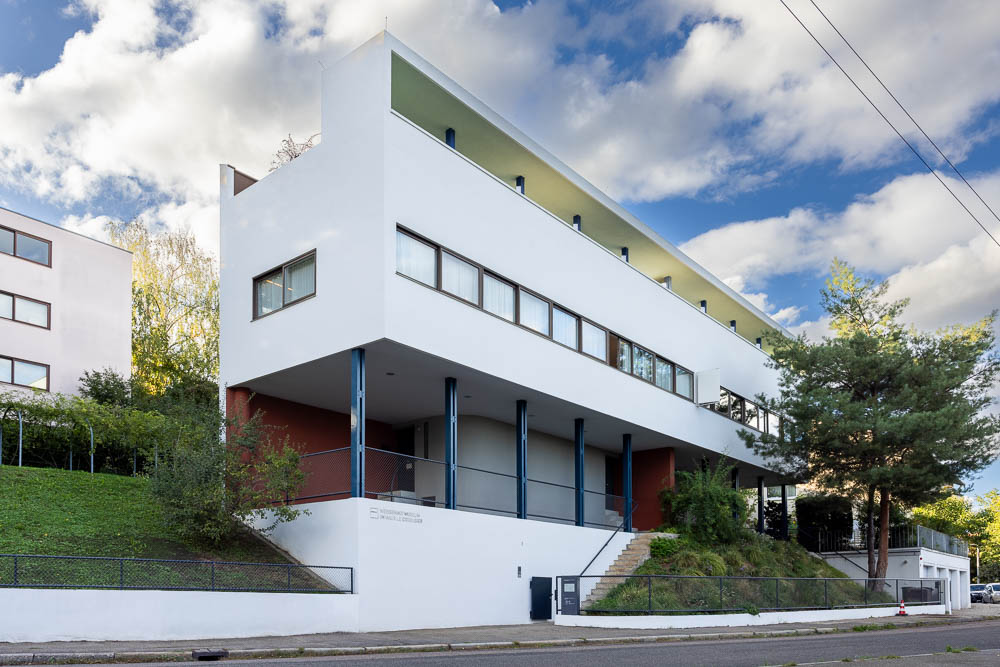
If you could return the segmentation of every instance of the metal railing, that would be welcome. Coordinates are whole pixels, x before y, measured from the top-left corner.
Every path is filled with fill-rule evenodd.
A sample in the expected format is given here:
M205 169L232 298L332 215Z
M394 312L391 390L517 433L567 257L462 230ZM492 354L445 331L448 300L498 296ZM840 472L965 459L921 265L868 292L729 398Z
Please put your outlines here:
M960 556L968 557L968 544L959 538L919 525L890 527L888 538L888 548L893 549L922 547ZM867 551L867 532L828 531L821 529L818 536L819 552ZM879 532L876 528L875 545L877 549L879 542Z
M839 609L869 607L894 607L904 600L908 606L945 604L945 581L941 579L887 579L797 578L660 575L588 575L557 577L557 613L565 613L562 608L563 582L575 583L574 590L587 593L578 606L582 614L647 615L756 612L792 610Z
M261 563L100 557L0 554L0 588L37 588L259 592L328 593L354 593L354 575L352 567L330 566L310 566L288 563Z
M364 449L364 497L413 505L432 506L445 506L445 461L398 453L369 446ZM517 515L517 475L459 463L456 467L456 506L459 510L513 517ZM277 502L306 502L350 498L350 447L335 449L300 455L300 465L306 476L304 487L297 497ZM526 483L527 518L558 523L573 524L576 520L576 486L529 478ZM622 496L584 490L584 525L615 530L623 520L625 501Z

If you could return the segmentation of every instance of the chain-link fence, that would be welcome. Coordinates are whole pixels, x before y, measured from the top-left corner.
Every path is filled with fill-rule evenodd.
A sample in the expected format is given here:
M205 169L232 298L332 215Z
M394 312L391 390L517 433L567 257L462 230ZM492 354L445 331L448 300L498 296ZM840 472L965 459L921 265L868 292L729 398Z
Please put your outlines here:
M309 566L287 563L261 563L95 557L0 554L0 587L144 590L182 590L319 593L353 593L354 585L353 567Z
M370 447L365 447L365 466L364 489L366 497L407 504L429 506L444 506L445 463L441 461L413 456Z
M350 497L351 492L350 473L350 446L336 449L304 454L300 456L300 468L305 475L305 482L295 501L316 501Z
M909 605L945 604L944 581L939 579L872 579L727 577L664 575L634 575L612 576L590 575L578 577L557 577L557 586L561 586L563 580L576 583L575 589L583 593L580 610L589 614L666 614L721 613L898 606L902 600Z

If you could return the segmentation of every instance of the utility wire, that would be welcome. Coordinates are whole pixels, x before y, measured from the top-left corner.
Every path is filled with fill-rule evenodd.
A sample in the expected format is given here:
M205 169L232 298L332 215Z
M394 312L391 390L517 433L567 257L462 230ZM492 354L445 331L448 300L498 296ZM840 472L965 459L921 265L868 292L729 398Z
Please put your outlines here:
M927 133L906 108L896 97L876 73L872 69L865 60L817 4L814 0L809 0L819 13L866 68L886 92L918 129L924 137L934 148L951 168L976 196L983 205L988 209L995 219L1000 223L1000 218L994 210L982 197Z
M824 46L793 11L784 0L778 0L838 68L897 135L923 164L927 169L990 238L1000 248L1000 243L943 180L934 169L894 125Z

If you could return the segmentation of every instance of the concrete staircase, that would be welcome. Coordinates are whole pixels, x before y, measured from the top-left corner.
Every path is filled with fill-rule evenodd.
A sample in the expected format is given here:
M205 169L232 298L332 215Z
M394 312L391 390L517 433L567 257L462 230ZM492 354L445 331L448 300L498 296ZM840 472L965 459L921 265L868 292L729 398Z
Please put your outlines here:
M661 537L673 540L678 535L670 533L644 532L636 535L603 575L586 597L581 606L585 608L606 596L608 592L623 582L622 576L631 574L650 557L650 542L655 538Z

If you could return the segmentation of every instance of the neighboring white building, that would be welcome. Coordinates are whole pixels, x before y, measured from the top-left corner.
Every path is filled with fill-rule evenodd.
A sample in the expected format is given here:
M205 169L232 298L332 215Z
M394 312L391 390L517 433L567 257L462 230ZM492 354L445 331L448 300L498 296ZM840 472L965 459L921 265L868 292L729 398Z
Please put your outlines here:
M131 364L131 253L60 227L0 208L0 388L21 387L71 394L78 392L79 378L85 371L110 368L128 376Z
M629 538L620 534L601 552L612 528L651 530L663 522L658 492L673 483L674 472L727 456L738 465L737 483L763 488L784 482L737 437L738 428L777 429L777 421L746 398L777 393L777 375L759 338L779 325L388 33L382 33L323 72L322 143L259 181L227 165L221 165L220 377L231 413L260 409L303 448L311 515L279 528L274 539L303 561L355 566L362 629L527 622L529 578L579 572L601 551L588 573L601 573ZM388 600L400 601L396 615L385 612Z

